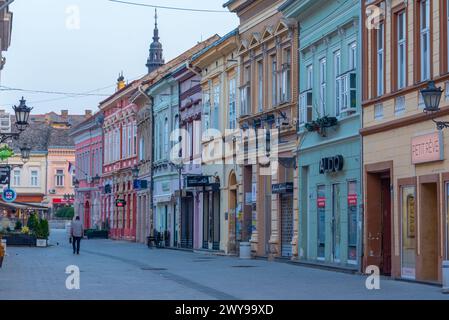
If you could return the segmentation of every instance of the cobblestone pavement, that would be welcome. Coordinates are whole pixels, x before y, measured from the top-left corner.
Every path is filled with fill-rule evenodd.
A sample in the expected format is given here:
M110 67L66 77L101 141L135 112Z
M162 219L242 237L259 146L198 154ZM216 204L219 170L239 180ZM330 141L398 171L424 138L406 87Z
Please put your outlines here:
M51 246L47 248L7 247L7 256L0 271L0 300L9 299L198 299L389 299L449 299L449 295L442 294L439 287L427 285L382 279L380 290L367 290L365 286L366 276L348 274L305 267L291 264L258 260L243 260L233 257L218 256L174 250L158 249L150 249L140 244L108 240L82 240L81 245L81 255L73 255L64 231L52 229ZM80 290L68 290L65 285L67 276L65 270L68 265L77 265L80 270Z

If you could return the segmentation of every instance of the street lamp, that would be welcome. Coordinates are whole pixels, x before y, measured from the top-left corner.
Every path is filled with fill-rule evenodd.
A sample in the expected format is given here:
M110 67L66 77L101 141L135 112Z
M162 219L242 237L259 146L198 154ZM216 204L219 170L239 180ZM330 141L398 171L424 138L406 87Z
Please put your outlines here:
M434 81L430 81L426 88L422 89L421 92L423 99L425 107L424 112L432 114L440 111L439 104L440 104L441 96L443 91L441 87L436 87ZM436 123L437 129L440 130L449 127L449 122L441 121L437 121L433 119L431 120Z
M99 183L100 179L101 179L99 175L97 173L96 176L95 175L92 179L93 183Z
M30 156L31 148L26 145L28 144L25 144L20 148L22 161L24 164L28 162L30 158Z
M74 178L73 183L74 187L77 188L79 187L80 183L78 179L76 178Z
M1 133L0 136L0 143L5 143L8 139L12 138L17 139L22 132L27 128L29 124L28 122L30 114L30 113L33 108L29 107L26 106L24 98L23 97L21 98L19 106L13 106L13 109L15 113L16 127L18 131L19 132Z
M21 98L19 106L13 106L13 109L15 113L16 122L16 126L19 132L21 132L25 130L28 126L29 125L28 121L29 119L30 113L33 108L29 107L26 106L24 98L23 97Z
M131 172L132 170L132 174L133 178L137 179L139 175L139 168L136 164L132 169Z

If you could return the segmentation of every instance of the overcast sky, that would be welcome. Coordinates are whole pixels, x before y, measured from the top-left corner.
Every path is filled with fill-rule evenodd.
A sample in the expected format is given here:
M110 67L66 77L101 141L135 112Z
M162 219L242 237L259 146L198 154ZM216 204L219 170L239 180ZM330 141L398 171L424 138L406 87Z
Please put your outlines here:
M154 8L127 5L103 0L16 0L9 8L14 13L11 46L5 54L6 64L2 73L0 86L39 91L86 93L103 87L94 94L109 94L114 92L118 73L123 70L125 78L130 81L146 73L146 62L149 46L152 40L154 21ZM213 13L178 11L163 9L158 9L158 25L166 62L201 41L216 33L222 36L238 26L238 18L233 13ZM12 104L17 104L20 97L24 95L28 105L34 107L33 113L58 112L63 109L68 109L72 113L84 113L85 109L97 110L99 101L104 100L104 96L70 97L61 95L1 90L0 95L0 108L10 110ZM128 1L156 5L219 10L226 10L221 6L226 0L130 0ZM77 11L79 11L79 29L77 23Z

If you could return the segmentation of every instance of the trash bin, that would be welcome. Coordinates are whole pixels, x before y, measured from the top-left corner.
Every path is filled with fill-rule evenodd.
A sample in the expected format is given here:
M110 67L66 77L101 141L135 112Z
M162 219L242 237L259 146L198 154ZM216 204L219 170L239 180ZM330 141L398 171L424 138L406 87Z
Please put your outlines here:
M251 249L250 242L240 242L240 258L243 259L250 259L251 257Z
M443 287L442 289L443 293L449 293L449 260L445 260L442 264L442 269L443 283Z

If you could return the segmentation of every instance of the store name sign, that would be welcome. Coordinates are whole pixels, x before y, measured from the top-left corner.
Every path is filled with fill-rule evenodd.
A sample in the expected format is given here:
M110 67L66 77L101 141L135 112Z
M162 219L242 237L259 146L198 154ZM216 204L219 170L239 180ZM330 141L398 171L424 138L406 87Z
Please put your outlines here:
M336 155L338 156L322 158L320 161L319 168L319 173L321 174L342 171L344 162L343 156L341 155Z
M444 159L443 154L443 145L441 131L433 133L415 137L412 138L411 148L412 158L412 163L415 164L425 163L435 161L439 161Z

